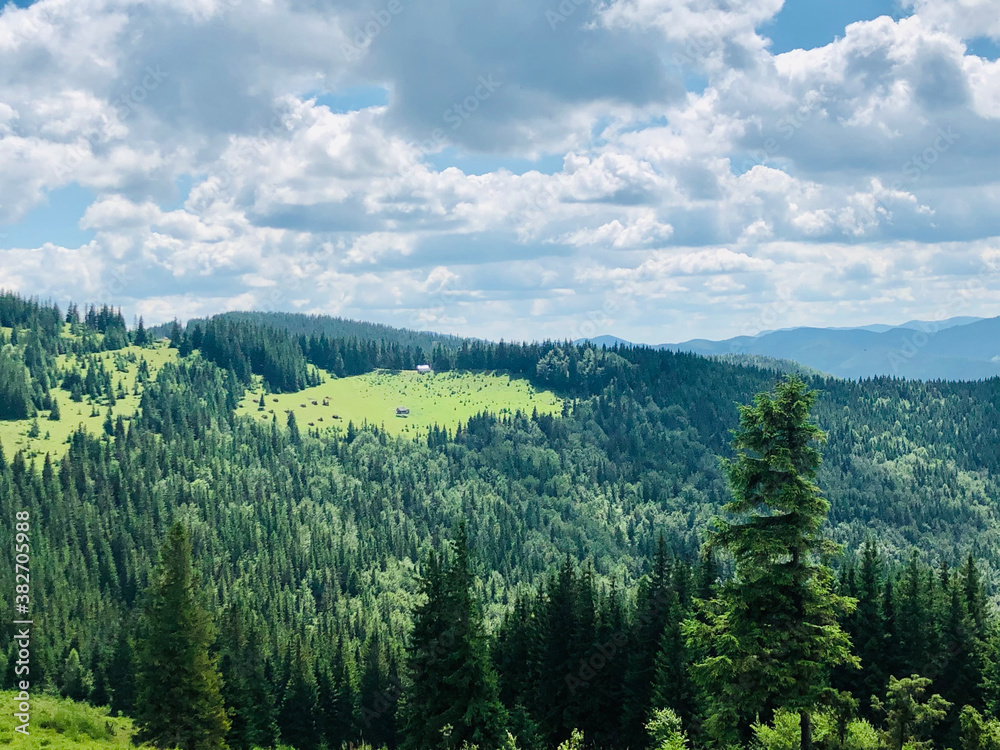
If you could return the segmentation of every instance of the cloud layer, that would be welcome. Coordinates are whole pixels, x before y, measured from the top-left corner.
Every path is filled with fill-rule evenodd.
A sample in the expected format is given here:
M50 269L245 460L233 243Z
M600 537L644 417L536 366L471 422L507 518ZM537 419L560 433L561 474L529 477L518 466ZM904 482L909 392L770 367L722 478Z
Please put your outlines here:
M0 286L64 300L114 300L151 321L248 307L332 313L415 327L506 338L616 334L648 340L737 335L780 325L861 323L1000 311L1000 62L967 52L975 36L1000 41L1000 21L993 0L911 0L906 16L853 23L824 47L771 54L766 25L780 20L781 0L642 0L480 3L433 0L314 1L310 0L43 0L26 8L4 7L0 24ZM3 241L4 228L32 222L53 192L71 185L93 192L93 203L75 221L94 238L80 247L17 247ZM960 293L976 278L976 296Z

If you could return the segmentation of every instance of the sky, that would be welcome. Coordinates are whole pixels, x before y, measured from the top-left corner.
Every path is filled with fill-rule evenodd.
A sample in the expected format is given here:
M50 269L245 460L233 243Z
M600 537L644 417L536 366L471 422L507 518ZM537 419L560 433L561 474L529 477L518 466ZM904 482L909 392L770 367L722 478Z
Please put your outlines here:
M0 287L60 302L113 303L151 323L241 309L322 313L428 330L498 339L574 338L606 334L652 343L733 336L795 325L843 326L1000 313L1000 4L992 0L505 0L44 0L18 1L0 10Z

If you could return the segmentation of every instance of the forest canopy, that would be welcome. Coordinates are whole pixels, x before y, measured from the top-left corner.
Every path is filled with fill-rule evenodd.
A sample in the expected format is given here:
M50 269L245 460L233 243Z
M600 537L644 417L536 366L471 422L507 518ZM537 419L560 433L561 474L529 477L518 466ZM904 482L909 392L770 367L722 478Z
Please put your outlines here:
M27 508L34 519L33 585L39 625L33 658L39 684L138 717L144 616L165 539L179 521L190 541L192 573L200 583L197 604L211 623L221 699L230 711L225 741L233 749L287 742L301 749L361 742L396 747L437 741L407 738L417 704L433 708L455 678L477 685L475 709L491 729L477 738L447 716L452 738L489 745L511 734L521 748L555 747L580 733L588 747L635 748L681 736L699 747L715 737L697 666L713 656L692 633L732 626L719 619L738 603L731 583L749 575L729 541L707 554L710 524L739 494L737 478L719 460L741 455L730 431L741 427L739 406L776 387L774 371L668 352L542 343L436 342L360 330L299 328L236 318L205 321L164 330L180 357L143 383L136 415L109 421L103 434L73 433L64 455L31 457L9 444L0 447L0 502L6 517ZM861 664L825 657L829 669L793 700L786 691L756 707L736 707L741 742L797 732L807 702L815 744L898 728L897 736L954 747L972 731L989 738L997 705L992 597L1000 559L996 499L1000 457L995 380L959 383L874 379L856 382L809 376L801 388L818 391L810 418L827 436L813 481L827 505L805 536L842 543L845 550L808 574L832 609L822 614L822 627L840 628ZM484 412L462 424L439 425L421 440L392 437L377 424L289 428L284 414L263 420L235 415L245 394L297 390L320 379L415 366L429 360L436 370L498 371L556 391L566 400L562 415ZM6 419L25 419L75 394L94 409L106 410L110 391L97 366L75 376L55 359L68 351L83 357L118 346L150 346L158 331L126 326L120 312L109 307L67 311L8 295L0 299L0 394ZM445 675L435 656L423 670L440 695L419 704L410 687L415 656L435 654L449 630L421 648L414 637L455 616L426 611L430 601L463 620L461 670ZM908 706L927 707L915 723L900 718ZM0 663L8 687L13 680L10 653Z

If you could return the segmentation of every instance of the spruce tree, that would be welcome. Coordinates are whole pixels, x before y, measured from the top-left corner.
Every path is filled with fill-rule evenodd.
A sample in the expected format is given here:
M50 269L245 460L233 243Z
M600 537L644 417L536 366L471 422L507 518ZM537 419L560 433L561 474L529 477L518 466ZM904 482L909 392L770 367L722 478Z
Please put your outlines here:
M473 580L464 526L457 535L451 559L440 566L433 555L428 561L426 574L421 581L421 592L426 599L415 611L413 631L408 649L410 682L404 695L404 749L409 750L436 750L461 747L464 742L475 745L481 750L498 750L506 741L506 711L500 702L497 680L490 661L480 608L472 592Z
M135 674L136 670L134 646L132 636L134 625L125 621L120 624L114 650L107 668L107 680L111 688L110 706L112 713L132 715L135 704Z
M272 747L278 739L274 700L270 683L266 676L260 636L260 628L252 617L247 615L241 601L237 600L230 604L224 620L221 634L222 654L220 666L224 681L223 695L232 723L226 740L233 750L248 750L255 747Z
M969 553L960 573L965 601L970 618L974 636L981 644L985 642L988 636L987 617L987 607L985 594L975 558Z
M900 665L903 674L911 673L923 673L930 662L930 636L935 618L927 579L922 572L917 551L915 549L898 585L897 633L899 637Z
M297 420L293 411L289 411L287 417L287 426L289 433L289 440L293 445L297 445L301 444L301 434L297 424Z
M339 748L353 738L352 736L355 695L351 675L351 669L344 639L342 636L333 655L333 660L330 668L331 694L322 707L324 714L324 725L327 744L329 748Z
M374 747L395 746L397 702L399 695L398 685L394 684L389 674L388 659L383 660L383 651L377 627L372 633L365 648L365 655L360 678L359 695L363 709L363 720L361 730L362 739Z
M172 348L179 349L181 345L183 334L178 321L174 320L171 325L169 336L170 342L169 346Z
M282 743L291 745L299 750L316 750L320 745L315 719L318 712L318 697L316 681L311 666L312 660L301 644L296 644L290 668L290 674L284 692L278 718Z
M833 592L832 574L822 559L838 550L820 532L830 506L813 482L822 457L812 444L825 436L809 417L816 397L797 376L781 380L773 393L759 393L751 405L740 406L740 424L733 443L738 457L726 465L734 498L726 507L731 520L718 520L712 542L732 554L736 575L705 608L704 619L687 621L688 640L700 657L693 670L706 692L708 731L721 741L746 740L748 724L757 716L768 721L778 707L799 712L802 750L811 748L811 713L829 692L829 670L839 664L857 662L850 650L850 640L838 624L838 617L853 610L854 601Z
M857 609L847 619L846 626L861 664L861 671L844 664L835 670L835 682L838 687L854 695L859 703L861 716L871 719L870 697L884 694L889 674L886 668L885 618L883 614L883 563L878 553L874 540L869 539L862 548L861 562L855 577L856 585L854 596L858 599Z
M958 705L965 704L980 710L984 705L981 687L983 680L982 647L975 635L975 623L968 609L959 575L953 575L947 584L946 594L948 602L941 628L942 647L937 661L941 664L935 687L946 700ZM949 729L957 731L957 717L952 715Z
M61 695L76 701L83 701L88 698L92 685L92 678L89 672L82 666L78 651L72 648L63 667Z
M176 747L185 750L218 750L226 747L224 739L230 725L221 696L221 678L214 658L210 653L214 633L208 614L201 604L192 568L192 547L185 527L178 521L171 528L161 551L159 564L148 591L137 648L137 661L135 718L142 739L160 747Z
M645 726L653 708L653 686L657 671L656 662L658 648L667 623L667 614L671 599L672 564L667 551L663 534L658 537L657 549L650 572L640 582L636 597L636 621L633 626L628 652L628 671L626 677L626 700L622 717L624 739L628 745L637 746L645 740L646 734Z
M655 659L655 673L652 689L652 706L654 711L660 709L670 709L681 718L687 727L691 726L695 713L693 690L689 683L689 655L682 631L684 612L677 594L673 592L667 614L667 621L660 639L658 652Z

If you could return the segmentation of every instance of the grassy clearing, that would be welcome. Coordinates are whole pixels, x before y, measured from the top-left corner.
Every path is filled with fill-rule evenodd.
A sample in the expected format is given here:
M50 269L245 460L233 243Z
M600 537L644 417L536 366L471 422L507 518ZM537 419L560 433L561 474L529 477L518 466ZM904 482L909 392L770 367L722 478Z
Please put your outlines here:
M238 413L269 421L277 414L279 423L285 425L285 410L293 410L300 430L345 428L348 422L382 425L392 434L415 437L426 435L428 428L435 423L453 430L456 425L485 410L498 414L537 410L541 413L560 413L563 401L552 392L536 390L528 381L495 374L463 372L450 372L421 375L413 371L394 372L378 371L360 376L329 380L321 385L295 393L267 395L265 411L258 411L260 389L248 394L239 406ZM395 410L401 406L411 410L407 417L398 417Z
M131 741L134 731L131 720L124 718L109 717L106 709L100 709L57 697L42 695L32 695L31 699L29 732L27 736L14 730L17 692L11 691L0 691L3 708L0 712L0 746L29 750L110 750L135 747Z
M0 421L0 440L8 457L23 449L28 458L50 453L54 457L63 453L70 435L80 426L95 434L102 432L108 404L102 398L93 404L87 397L81 402L72 402L69 391L59 388L52 390L59 403L61 417L60 421L49 421L47 411L40 412L38 417L39 437L29 437L33 420ZM133 394L140 359L146 359L151 378L168 361L176 358L177 352L158 342L155 348L129 347L116 351L98 353L93 356L103 360L105 369L112 374L112 382L117 385L120 380L127 395L117 401L112 410L114 415L129 419L137 412L140 398ZM63 355L58 358L59 368L82 367L73 355ZM135 355L136 362L122 361L123 370L116 368L116 358L120 361Z

